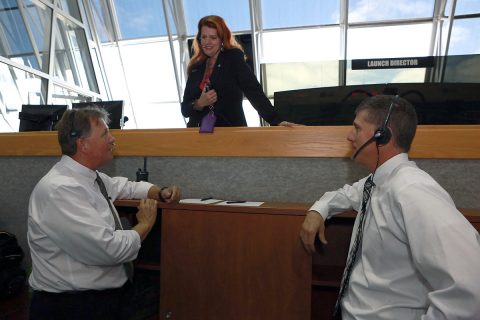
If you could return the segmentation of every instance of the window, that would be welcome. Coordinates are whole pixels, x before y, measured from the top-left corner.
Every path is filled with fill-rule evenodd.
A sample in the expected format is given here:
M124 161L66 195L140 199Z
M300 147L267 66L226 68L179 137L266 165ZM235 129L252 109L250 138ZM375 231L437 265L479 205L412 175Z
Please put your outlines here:
M267 0L261 0L261 9L263 21L263 29L297 27L335 24L339 24L340 1L322 0L303 0L289 1Z
M188 0L184 0L184 6L185 18L187 29L187 34L192 36L197 34L198 22L202 17L209 15L218 15L222 17L231 31L236 32L243 31L252 29L251 28L249 6L249 0L212 0L208 1Z
M349 0L349 23L383 21L405 19L432 18L434 5L434 1L430 0L411 0L407 1L389 0Z

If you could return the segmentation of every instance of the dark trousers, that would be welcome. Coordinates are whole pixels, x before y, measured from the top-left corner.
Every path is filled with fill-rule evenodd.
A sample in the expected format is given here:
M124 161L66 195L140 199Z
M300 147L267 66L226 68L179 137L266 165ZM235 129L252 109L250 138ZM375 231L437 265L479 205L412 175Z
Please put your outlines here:
M33 291L30 307L30 320L89 320L128 319L131 313L129 307L129 303L133 294L133 289L128 281L123 287L117 289L77 291L73 292L51 293L43 291Z

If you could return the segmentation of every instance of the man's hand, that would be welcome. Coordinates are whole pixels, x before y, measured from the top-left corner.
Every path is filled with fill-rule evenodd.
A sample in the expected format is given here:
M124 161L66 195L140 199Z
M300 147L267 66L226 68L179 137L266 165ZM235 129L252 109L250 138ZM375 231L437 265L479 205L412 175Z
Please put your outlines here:
M155 223L157 215L157 201L153 199L142 199L139 204L138 209L136 216L138 223L133 229L138 232L142 241L144 240L152 228Z
M323 217L319 213L315 211L309 211L307 214L301 229L300 234L301 239L306 251L310 254L313 254L315 251L315 237L318 231L318 238L323 244L327 244L325 236L325 226Z
M177 186L174 185L166 188L162 188L159 195L160 199L167 203L178 203L181 197L181 189Z

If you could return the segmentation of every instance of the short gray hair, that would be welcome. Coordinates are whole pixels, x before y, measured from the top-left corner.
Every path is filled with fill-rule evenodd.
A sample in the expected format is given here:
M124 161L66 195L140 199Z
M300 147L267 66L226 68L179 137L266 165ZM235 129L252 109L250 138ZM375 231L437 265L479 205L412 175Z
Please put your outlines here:
M61 119L56 125L56 129L58 132L58 140L63 154L71 156L76 154L77 150L76 143L77 138L88 137L91 132L91 128L90 119L103 120L108 124L110 123L108 112L92 103L91 105L82 108L67 110L63 115Z

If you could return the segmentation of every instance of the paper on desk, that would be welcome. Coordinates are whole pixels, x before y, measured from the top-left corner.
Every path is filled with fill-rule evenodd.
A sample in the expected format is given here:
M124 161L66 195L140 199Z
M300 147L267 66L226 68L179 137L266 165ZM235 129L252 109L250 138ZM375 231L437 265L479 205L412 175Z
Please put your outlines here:
M178 202L180 203L189 204L211 204L223 201L224 200L216 199L208 199L204 200L200 199L182 199Z
M260 206L265 202L259 202L247 201L243 202L227 201L221 201L223 202L216 203L216 205L235 206L249 206L256 207Z

